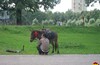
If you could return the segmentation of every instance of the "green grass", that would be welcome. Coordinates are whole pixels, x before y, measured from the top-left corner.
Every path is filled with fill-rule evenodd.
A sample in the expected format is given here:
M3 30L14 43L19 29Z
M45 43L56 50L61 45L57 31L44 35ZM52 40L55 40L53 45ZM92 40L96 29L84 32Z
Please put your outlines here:
M100 28L98 27L65 27L61 26L63 27L53 26L46 26L46 28L50 28L52 30L57 32L59 37L58 41L59 45L60 54L100 54ZM37 40L36 40L31 43L29 42L30 36L31 31L35 29L41 30L40 29L43 27L41 26L0 26L0 55L10 55L15 54L13 55L20 54L38 54L36 47L37 43ZM25 48L25 51L24 51L20 53L12 53L6 52L7 49L16 50L20 50L24 44ZM50 53L48 54L51 54L51 49L50 47Z

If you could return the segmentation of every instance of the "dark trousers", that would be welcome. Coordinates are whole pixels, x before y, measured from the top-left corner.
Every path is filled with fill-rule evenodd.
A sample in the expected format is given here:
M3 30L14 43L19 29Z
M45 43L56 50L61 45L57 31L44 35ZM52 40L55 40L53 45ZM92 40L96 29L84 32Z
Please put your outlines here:
M37 48L39 55L48 55L48 52L43 52L40 47L40 44Z

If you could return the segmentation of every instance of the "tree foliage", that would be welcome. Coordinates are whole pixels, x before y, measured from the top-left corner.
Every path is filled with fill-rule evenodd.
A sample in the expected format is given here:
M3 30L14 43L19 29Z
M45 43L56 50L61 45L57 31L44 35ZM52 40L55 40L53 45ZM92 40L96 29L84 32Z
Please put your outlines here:
M99 1L100 4L100 0L85 0L85 1L88 7L90 4L90 3L94 2L94 3L98 1Z
M0 0L0 5L1 9L5 10L10 9L14 9L16 12L17 24L20 25L22 24L22 17L21 19L22 15L22 11L23 9L28 10L34 12L32 11L36 11L40 9L38 8L44 7L45 11L46 10L49 8L53 8L56 4L60 3L60 0ZM10 5L12 4L14 4L12 8Z
M55 24L59 21L64 23L62 24L65 24L67 26L68 25L72 26L75 25L73 26L77 25L80 26L78 25L82 26L81 25L83 26L88 24L89 23L93 23L93 25L96 21L96 20L100 19L100 10L95 10L97 9L90 11L84 11L80 13L76 13L71 11L71 10L66 11L65 13L63 12L54 12L54 13L51 11L47 11L43 12L39 10L38 10L34 12L35 11L32 11L28 10L30 11L25 11L25 9L22 9L22 14L21 12L22 16L21 14L22 18L22 22L23 20L22 24L26 25L30 25L34 22L31 22L35 19L37 19L39 24L43 24L41 23L48 24ZM16 16L15 17L16 13L16 10L13 11L12 9L10 12L10 14L11 18L10 16L11 21L7 23L11 24L15 24ZM94 21L93 22L89 22L93 20L90 19L94 19ZM14 22L14 23L11 22L15 21ZM83 24L84 21L85 24ZM1 21L0 23L1 25Z

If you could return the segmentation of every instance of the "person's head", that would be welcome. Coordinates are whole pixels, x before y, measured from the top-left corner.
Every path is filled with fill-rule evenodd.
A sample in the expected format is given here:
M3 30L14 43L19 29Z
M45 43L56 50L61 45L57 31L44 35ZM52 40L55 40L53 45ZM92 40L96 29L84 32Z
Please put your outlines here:
M44 32L41 37L43 37L47 38L46 34Z

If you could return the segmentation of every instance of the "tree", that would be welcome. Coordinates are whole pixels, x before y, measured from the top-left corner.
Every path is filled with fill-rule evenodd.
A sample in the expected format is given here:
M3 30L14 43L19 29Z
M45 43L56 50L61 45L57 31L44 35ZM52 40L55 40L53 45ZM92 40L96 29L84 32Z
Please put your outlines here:
M96 10L91 11L90 14L90 18L94 18L96 21L98 19L100 15L99 16L100 12L100 11L95 9Z
M73 20L75 16L74 12L70 11L72 10L67 10L69 11L66 11L65 15L66 17L66 21L69 21L67 20L72 19Z
M38 8L44 7L45 11L46 10L49 8L53 8L56 4L60 3L60 0L1 0L3 1L0 0L0 4L3 4L1 5L0 6L3 10L4 10L8 8L11 9L14 9L16 12L17 25L21 25L22 23L22 17L21 19L22 15L22 11L23 9L28 10L34 12L38 10L40 9ZM8 6L14 4L13 7L14 8Z
M47 20L52 20L53 19L53 15L52 11L47 11L46 14Z
M99 1L100 4L100 0L85 0L85 1L88 7L90 4L90 3L94 2L94 3L98 1Z
M53 15L54 24L56 24L57 21L62 21L60 20L61 18L60 12L55 12Z
M46 20L47 18L46 13L44 12L38 11L34 13L33 14L32 16L34 20L36 18L39 22L40 23L43 21L41 20Z

